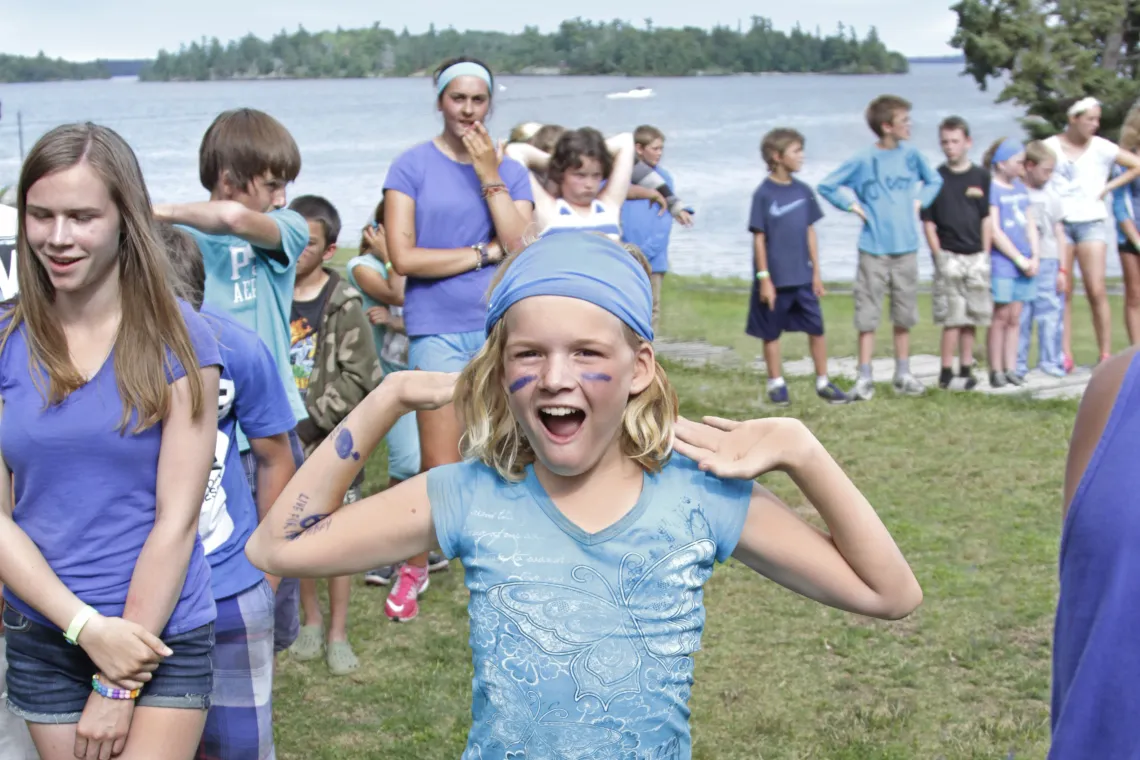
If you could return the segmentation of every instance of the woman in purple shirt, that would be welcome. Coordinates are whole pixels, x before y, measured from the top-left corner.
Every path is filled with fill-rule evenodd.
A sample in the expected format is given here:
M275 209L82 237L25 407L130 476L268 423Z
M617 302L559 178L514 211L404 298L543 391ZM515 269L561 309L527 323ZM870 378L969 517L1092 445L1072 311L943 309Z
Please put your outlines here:
M409 342L409 367L426 371L459 372L484 345L485 298L496 267L506 253L521 248L533 215L533 198L527 170L515 160L502 158L484 126L494 93L493 76L485 64L470 58L455 58L441 65L434 76L438 109L444 120L441 134L404 152L392 163L384 185L386 238L393 268L407 279L404 316ZM460 460L459 445L461 426L452 405L439 410L417 413L421 447L421 471ZM401 567L386 604L386 614L395 621L411 620L418 612L418 595L428 587L427 555L420 555Z
M209 572L197 532L197 521L214 452L220 357L211 332L189 306L176 300L168 285L168 262L153 225L148 194L135 155L119 135L102 126L80 124L57 127L40 139L25 161L19 185L18 270L21 293L0 315L0 471L14 489L0 488L0 577L6 586L3 617L8 649L8 709L27 722L42 760L64 760L71 757L191 760L198 745L211 692L214 607Z

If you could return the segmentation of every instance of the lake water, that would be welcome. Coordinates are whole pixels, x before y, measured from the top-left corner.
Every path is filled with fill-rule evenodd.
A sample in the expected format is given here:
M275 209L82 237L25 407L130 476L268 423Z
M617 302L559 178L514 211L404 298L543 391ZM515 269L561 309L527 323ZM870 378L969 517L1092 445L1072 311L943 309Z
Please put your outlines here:
M677 229L671 251L672 270L685 274L749 275L751 251L747 222L751 193L765 174L758 148L763 133L776 126L793 126L807 137L807 163L800 177L812 185L873 139L862 118L867 102L886 91L913 101L914 141L935 165L940 159L936 126L945 115L960 114L973 126L976 158L994 138L1019 134L1016 109L992 103L995 92L981 92L953 65L915 65L907 76L858 76L774 75L713 78L503 77L489 125L495 137L503 137L515 123L528 120L598 128L608 135L650 122L668 135L663 164L674 173L680 195L698 210L693 229ZM345 223L341 243L355 246L358 231L378 200L388 165L400 151L439 132L431 85L424 79L171 83L142 83L132 80L0 85L0 185L14 182L20 171L15 112L23 111L25 149L49 128L64 121L91 120L115 128L138 152L154 202L196 201L206 195L197 180L197 150L202 135L218 111L243 105L270 111L290 129L301 147L304 168L290 194L319 193L336 204ZM852 280L858 220L824 204L825 216L819 226L821 265L826 280ZM652 87L657 94L652 99L607 99L605 94L641 85ZM925 275L929 276L929 257L920 257ZM1110 256L1110 271L1119 272L1119 263Z

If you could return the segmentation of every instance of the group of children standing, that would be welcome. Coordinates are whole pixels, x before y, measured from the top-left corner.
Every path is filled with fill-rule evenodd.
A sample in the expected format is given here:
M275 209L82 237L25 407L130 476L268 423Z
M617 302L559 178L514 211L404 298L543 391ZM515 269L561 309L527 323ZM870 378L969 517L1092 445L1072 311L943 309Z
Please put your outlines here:
M855 387L846 394L829 380L820 297L824 292L813 225L823 216L811 188L793 177L803 164L804 136L792 129L776 129L765 135L760 148L770 173L754 193L749 226L754 238L754 279L746 332L762 340L768 373L767 397L772 404L785 405L790 401L780 362L779 338L783 332L806 332L815 366L817 395L832 403L871 399L874 393L871 360L884 297L889 295L896 363L893 387L897 393L921 396L926 388L909 369L909 331L918 321L918 232L914 215L918 211L934 265L932 320L942 327L940 388L949 389L958 375L963 389L975 389L974 348L977 327L989 327L986 342L990 386L1025 385L1034 326L1038 330L1040 370L1059 377L1073 370L1070 352L1063 349L1065 295L1070 289L1073 258L1061 196L1048 190L1060 149L1046 141L999 140L987 151L980 167L968 158L972 143L969 125L958 116L946 117L939 126L940 143L947 161L935 171L910 143L910 103L890 94L875 99L866 110L867 123L879 140L826 177L817 189L829 203L863 220L854 293L859 365ZM1123 224L1132 218L1119 191L1116 211ZM1132 180L1132 173L1108 183L1106 193Z

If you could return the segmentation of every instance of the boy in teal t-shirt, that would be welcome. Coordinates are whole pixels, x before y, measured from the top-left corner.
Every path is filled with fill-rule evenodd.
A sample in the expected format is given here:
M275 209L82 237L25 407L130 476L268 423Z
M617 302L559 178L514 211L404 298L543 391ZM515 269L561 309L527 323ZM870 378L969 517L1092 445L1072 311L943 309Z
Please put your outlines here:
M254 109L242 108L221 113L206 131L199 151L199 178L211 199L205 202L159 205L154 209L156 219L181 226L193 236L203 256L206 271L205 302L256 333L269 348L297 423L309 417L294 381L290 359L290 322L297 261L309 242L309 225L299 213L284 208L286 186L298 177L302 162L297 144L286 128L272 116ZM277 653L290 647L299 633L299 580L281 579L276 590L274 648ZM287 481L260 477L261 465L239 425L236 436L252 494L257 503L273 503ZM305 457L295 430L288 435L297 469L302 465Z
M193 235L203 255L207 273L205 303L221 310L256 333L271 350L297 421L308 417L294 382L289 359L291 313L296 262L308 243L309 231L306 221L298 213L284 208L286 185L296 179L301 165L299 150L289 132L273 116L250 109L240 109L220 114L207 131L200 148L200 179L211 195L208 202L156 206L156 218L182 226ZM250 448L247 439L239 432L239 449L244 452Z

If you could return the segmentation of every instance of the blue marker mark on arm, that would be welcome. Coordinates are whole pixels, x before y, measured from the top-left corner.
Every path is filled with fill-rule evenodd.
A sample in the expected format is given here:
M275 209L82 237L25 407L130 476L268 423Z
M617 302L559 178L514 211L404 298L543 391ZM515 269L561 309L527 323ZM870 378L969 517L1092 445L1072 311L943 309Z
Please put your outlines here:
M354 460L359 460L360 456L359 452L354 451L354 443L352 434L346 427L342 427L336 437L335 442L335 449L338 457L345 461L351 458Z
M525 375L512 382L509 386L509 392L512 394L520 390L536 380L537 380L537 376L533 375Z
M612 377L610 375L603 373L582 373L582 379L589 381L593 381L608 382L612 381Z

